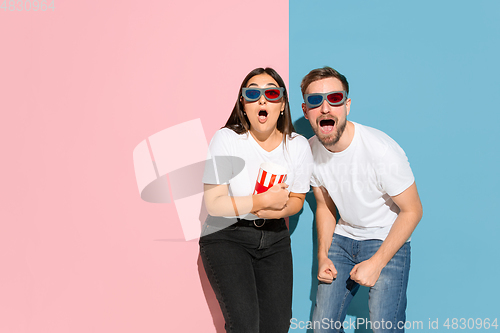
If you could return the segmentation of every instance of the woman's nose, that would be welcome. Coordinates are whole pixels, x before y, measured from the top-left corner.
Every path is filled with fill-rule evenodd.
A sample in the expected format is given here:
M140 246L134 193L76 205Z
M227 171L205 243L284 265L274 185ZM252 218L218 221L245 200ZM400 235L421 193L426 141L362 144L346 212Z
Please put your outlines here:
M267 101L264 95L265 94L261 94L260 98L259 99L259 104L265 104Z

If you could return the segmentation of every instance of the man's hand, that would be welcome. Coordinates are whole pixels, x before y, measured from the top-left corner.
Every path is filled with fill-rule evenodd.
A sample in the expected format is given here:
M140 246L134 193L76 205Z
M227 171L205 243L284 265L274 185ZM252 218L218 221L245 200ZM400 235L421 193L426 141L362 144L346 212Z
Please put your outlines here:
M337 277L337 271L332 261L325 257L324 258L318 259L318 276L317 276L319 281L325 283L332 283L333 279Z
M369 259L354 266L350 273L351 279L361 285L370 287L374 286L378 279L382 270L400 248L401 248L411 235L422 216L422 207L415 183L398 195L391 197L395 204L399 207L400 211L387 237L374 255Z
M377 281L383 268L375 263L370 259L368 259L354 266L350 273L351 279L361 285L368 287L373 287Z

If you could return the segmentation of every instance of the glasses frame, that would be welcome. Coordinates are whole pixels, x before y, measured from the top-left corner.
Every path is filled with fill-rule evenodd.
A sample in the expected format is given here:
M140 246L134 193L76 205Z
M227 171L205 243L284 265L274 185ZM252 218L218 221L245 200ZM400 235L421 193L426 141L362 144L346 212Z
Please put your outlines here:
M267 100L273 102L273 101L277 101L283 97L284 89L283 87L272 87L264 88L252 87L248 87L246 88L242 88L242 95L244 99L248 102L253 102L258 101L263 94L266 99ZM276 98L268 98L265 93L268 90L279 90L280 92L279 96ZM253 98L253 99L246 96L246 92L249 90L256 90L260 92L260 93L257 98Z
M308 108L315 108L321 106L325 100L331 105L334 106L339 106L343 104L344 104L347 99L347 92L344 90L340 91L333 91L325 93L317 93L305 94L304 97L304 101ZM333 103L328 100L327 96L335 93L342 93L343 97L341 101L336 103ZM309 103L308 98L311 96L321 96L322 98L321 102L317 104L313 104Z

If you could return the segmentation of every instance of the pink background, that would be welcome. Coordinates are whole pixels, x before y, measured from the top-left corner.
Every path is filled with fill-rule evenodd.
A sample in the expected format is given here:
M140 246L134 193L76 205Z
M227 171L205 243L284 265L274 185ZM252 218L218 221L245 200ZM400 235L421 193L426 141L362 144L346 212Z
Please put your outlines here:
M92 332L222 332L221 315L200 265L197 240L185 242L174 204L152 204L140 200L134 173L132 150L144 139L161 130L200 117L208 140L224 124L235 102L239 85L246 74L255 67L273 66L288 83L288 1L282 1L161 1L68 1L55 1L55 11L35 12L0 10L1 47L0 60L1 159L0 234L0 332L12 333L29 332L43 333ZM187 134L171 144L182 144L191 137Z

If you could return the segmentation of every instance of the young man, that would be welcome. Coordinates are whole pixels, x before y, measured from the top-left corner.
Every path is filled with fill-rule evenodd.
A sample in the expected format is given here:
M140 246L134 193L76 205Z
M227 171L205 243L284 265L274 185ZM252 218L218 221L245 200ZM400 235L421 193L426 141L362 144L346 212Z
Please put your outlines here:
M309 121L316 135L309 140L314 158L314 169L311 182L317 203L316 218L318 241L318 276L319 284L313 318L316 332L344 332L343 324L349 304L361 285L370 287L369 307L371 319L365 325L377 332L403 332L406 316L406 293L410 263L410 237L422 215L422 208L412 172L405 153L394 140L381 131L346 120L350 110L349 86L345 77L330 67L313 70L302 79L301 88L304 99L302 106L305 118ZM336 208L340 214L340 220L336 223Z

